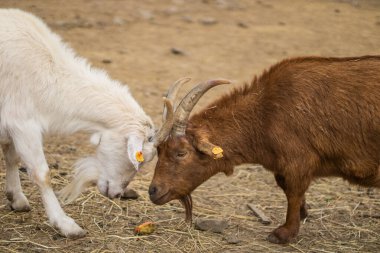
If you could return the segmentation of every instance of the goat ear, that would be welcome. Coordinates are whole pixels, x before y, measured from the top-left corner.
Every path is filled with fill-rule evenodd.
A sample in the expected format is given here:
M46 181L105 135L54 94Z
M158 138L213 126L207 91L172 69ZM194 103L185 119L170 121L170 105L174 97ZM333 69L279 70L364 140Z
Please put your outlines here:
M96 145L96 146L100 144L102 136L102 134L100 133L95 133L91 135L90 140L91 144Z
M144 142L143 138L133 135L127 138L127 148L129 160L130 160L136 170L138 170L140 165L144 160L143 153L142 154L143 146L143 142Z
M223 149L219 146L215 145L209 141L205 134L202 135L202 133L195 138L195 145L198 150L214 158L214 159L218 159L223 158Z

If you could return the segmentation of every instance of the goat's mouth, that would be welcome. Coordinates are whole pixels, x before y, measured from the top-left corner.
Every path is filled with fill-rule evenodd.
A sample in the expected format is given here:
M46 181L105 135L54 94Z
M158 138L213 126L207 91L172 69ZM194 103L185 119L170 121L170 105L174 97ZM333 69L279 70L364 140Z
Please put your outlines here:
M158 197L154 197L153 199L151 195L150 197L151 201L155 204L160 205L162 205L172 200L171 196L171 192L169 191L167 191L167 192Z

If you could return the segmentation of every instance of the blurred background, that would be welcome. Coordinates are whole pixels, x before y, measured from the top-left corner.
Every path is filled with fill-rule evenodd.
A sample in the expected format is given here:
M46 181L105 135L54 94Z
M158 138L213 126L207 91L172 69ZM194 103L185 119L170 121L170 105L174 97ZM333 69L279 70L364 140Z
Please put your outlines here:
M380 54L380 0L149 0L60 0L0 0L0 8L18 8L38 15L56 33L81 56L87 58L92 65L106 70L112 77L121 81L129 86L133 95L159 128L161 121L162 97L169 85L179 78L185 76L192 77L193 82L186 86L185 90L203 80L219 77L234 80L234 85L241 85L282 59L300 56L318 56L341 57ZM94 187L64 209L89 232L87 237L73 241L61 237L47 224L37 188L31 184L25 173L22 173L23 185L33 209L30 213L17 214L9 211L4 195L0 201L0 252L243 252L380 252L380 216L379 191L363 189L346 183L339 179L320 179L310 188L307 196L310 207L310 216L302 226L297 241L287 246L272 245L265 241L267 234L285 220L286 206L286 197L275 183L272 175L259 166L240 166L232 177L216 176L194 192L194 216L224 219L230 226L221 234L199 231L183 223L183 209L177 202L158 207L150 203L147 191L154 169L155 160L136 177L131 186L139 195L137 200L108 200L99 195ZM93 151L86 134L80 133L69 137L52 137L47 140L45 150L52 172L54 189L59 190L71 179L72 172L71 165L80 157ZM138 237L133 236L133 226L150 219L158 224L157 231L152 236ZM247 203L258 205L274 222L270 225L262 225L247 207ZM202 98L197 110L231 88L225 86L215 88ZM4 189L4 169L1 169L1 185Z

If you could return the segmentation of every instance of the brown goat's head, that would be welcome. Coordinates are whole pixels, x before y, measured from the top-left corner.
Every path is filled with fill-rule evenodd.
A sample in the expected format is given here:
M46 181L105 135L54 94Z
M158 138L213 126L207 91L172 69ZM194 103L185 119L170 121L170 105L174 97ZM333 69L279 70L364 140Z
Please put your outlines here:
M213 80L202 83L191 90L184 98L179 105L177 109L173 108L174 99L181 85L190 80L188 79L180 79L169 89L168 96L164 99L165 103L164 110L164 122L159 132L157 133L155 143L158 153L158 161L156 165L155 172L149 191L150 198L153 203L161 205L178 198L184 205L186 209L186 219L191 221L191 208L192 210L191 192L198 186L214 174L210 168L215 159L223 157L223 150L209 141L207 134L193 129L187 126L190 113L193 108L203 94L209 89L217 85L231 83L226 80Z

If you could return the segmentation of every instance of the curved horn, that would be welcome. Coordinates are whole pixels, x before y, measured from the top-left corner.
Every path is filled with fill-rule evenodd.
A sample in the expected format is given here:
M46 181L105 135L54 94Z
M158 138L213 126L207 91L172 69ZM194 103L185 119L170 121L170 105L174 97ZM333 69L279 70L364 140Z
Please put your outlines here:
M163 98L164 100L164 108L165 108L167 112L166 119L160 129L156 134L154 138L154 146L157 147L160 143L164 141L168 135L169 135L173 125L174 119L174 114L172 102L168 99L167 98Z
M171 85L167 93L166 98L171 101L172 104L174 108L173 109L174 112L176 109L176 101L175 101L179 91L183 85L191 80L191 78L186 77L178 80ZM163 115L163 125L167 117L167 109L166 104L164 104Z
M191 78L181 78L172 84L169 89L165 98L164 98L163 121L162 125L158 132L156 134L154 138L154 146L157 147L161 142L165 140L168 135L169 135L173 125L174 119L174 118L175 102L178 92L183 85L191 80Z
M188 119L192 110L201 97L206 92L211 88L223 84L228 84L232 83L228 80L218 79L220 80L210 80L199 84L195 87L184 97L179 105L177 110L175 111L173 129L172 127L172 132L174 136L181 136L185 135L186 126L187 126Z

